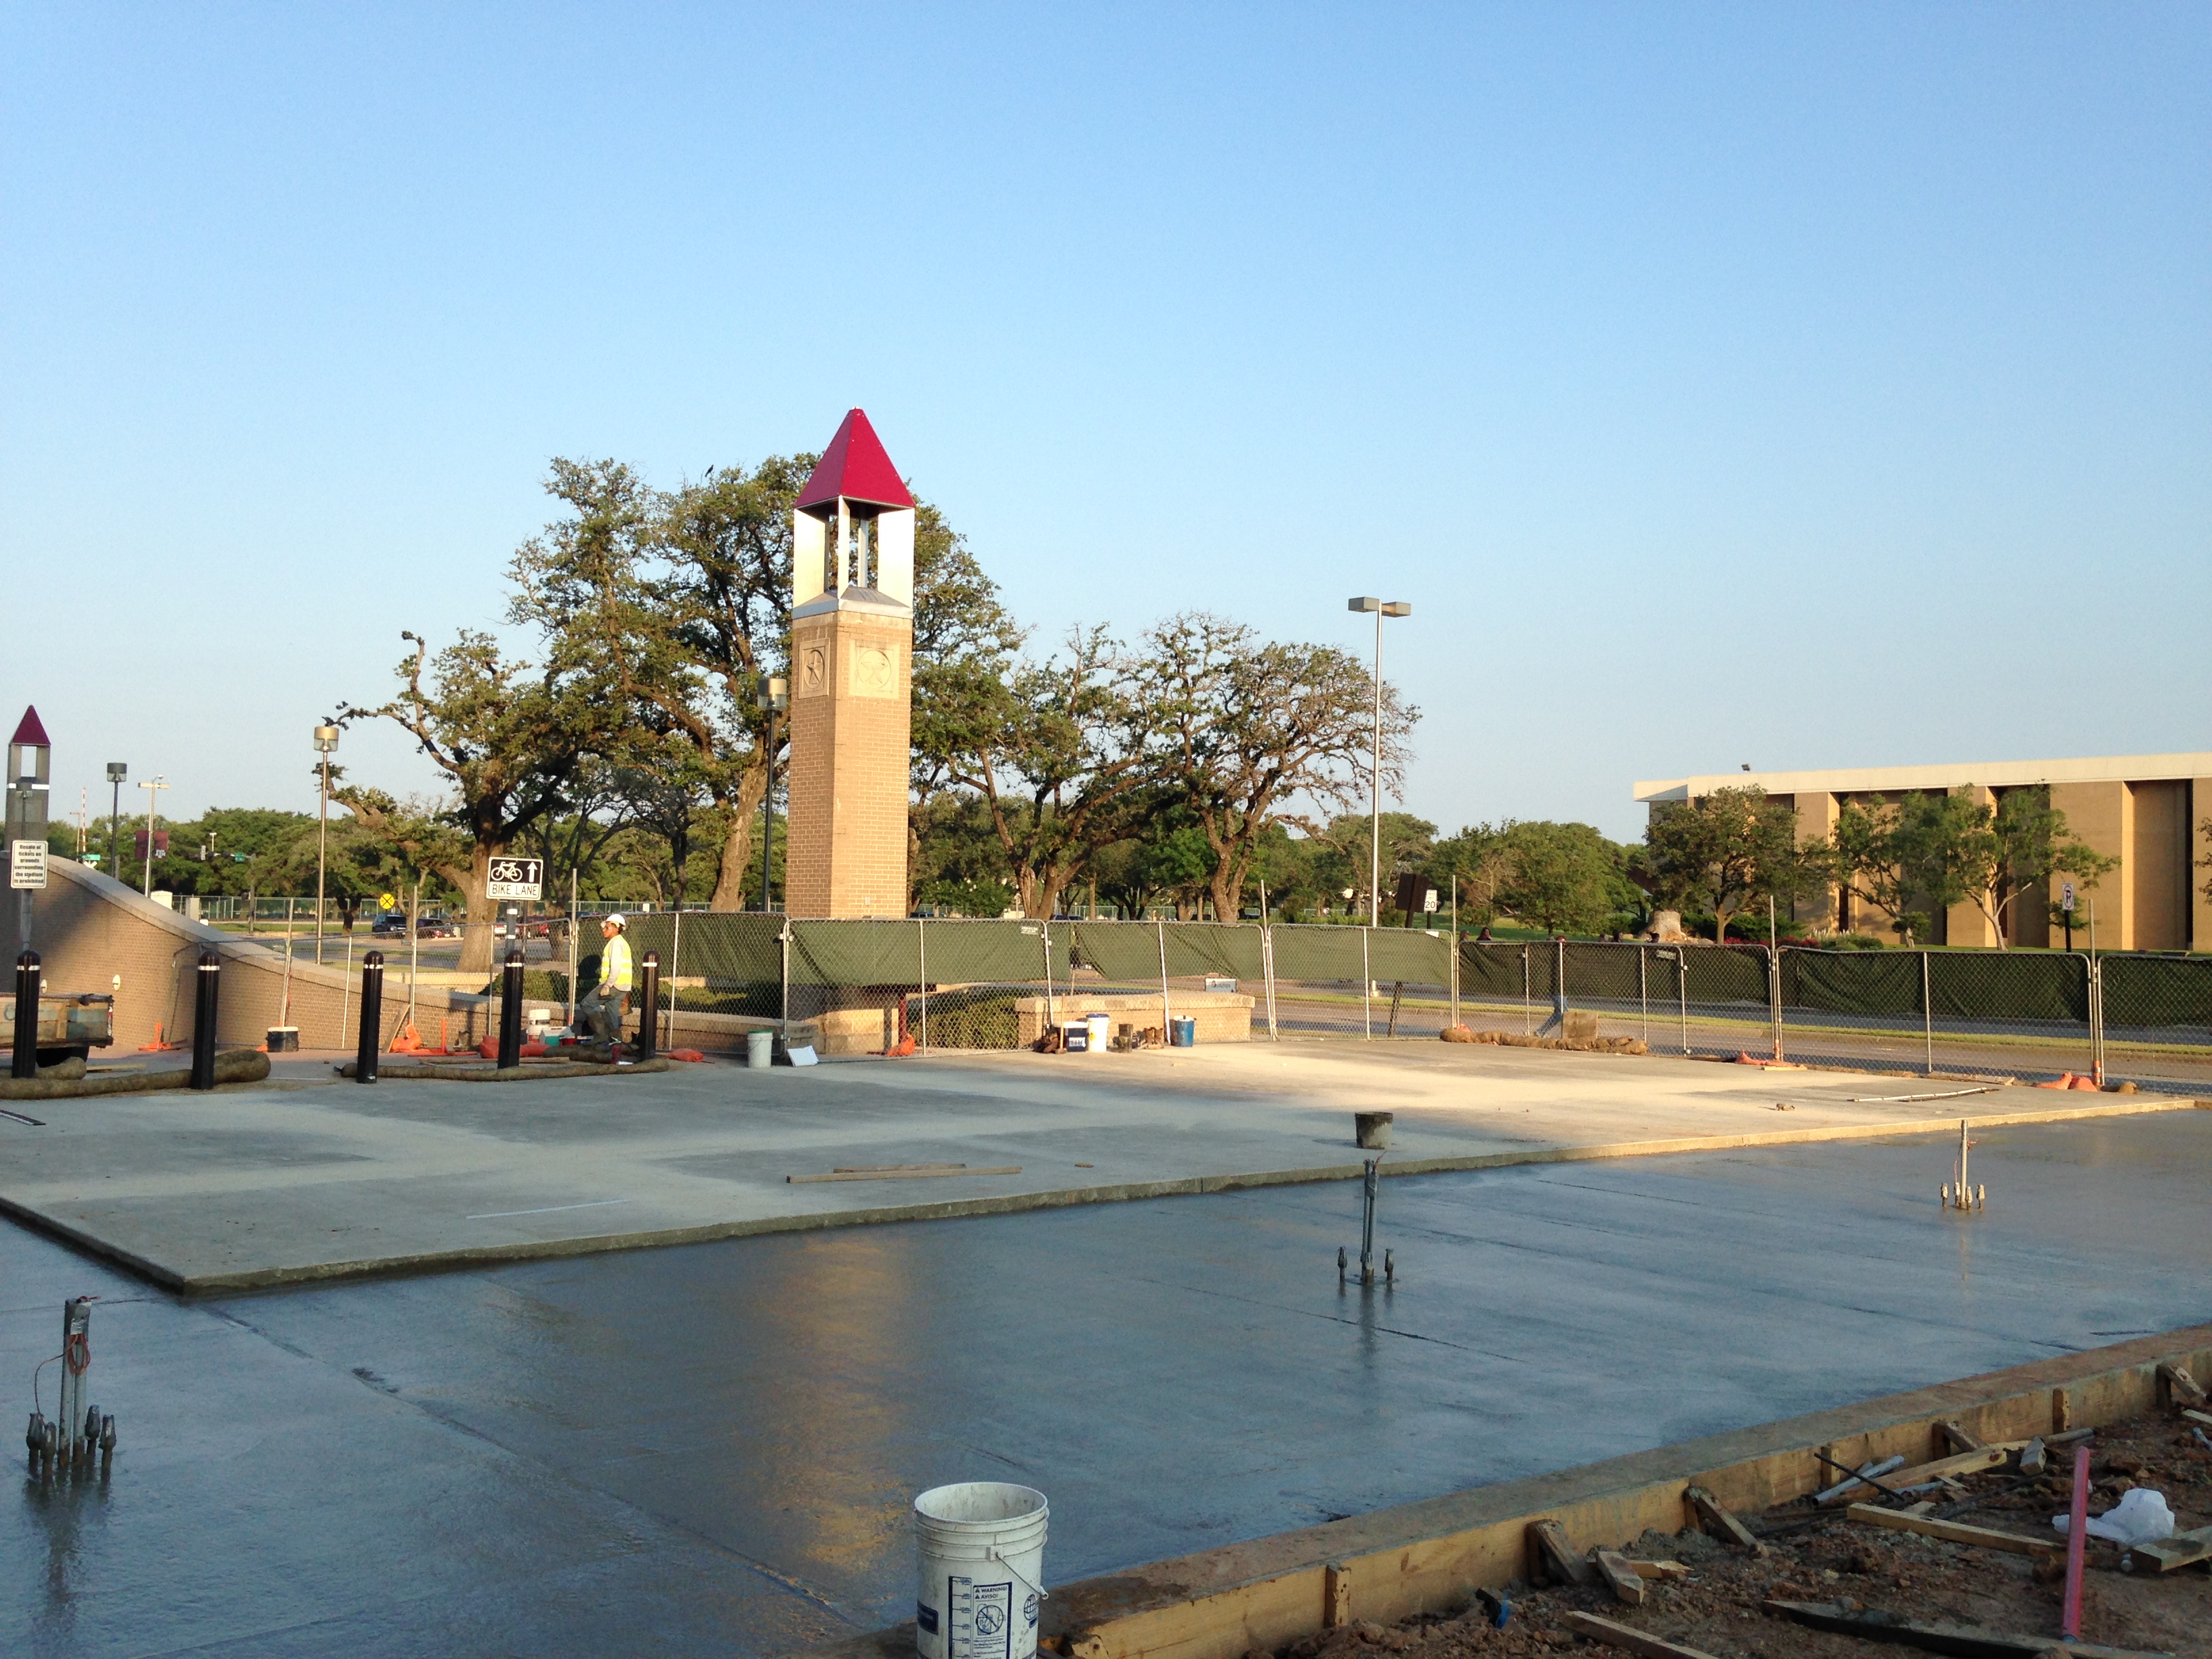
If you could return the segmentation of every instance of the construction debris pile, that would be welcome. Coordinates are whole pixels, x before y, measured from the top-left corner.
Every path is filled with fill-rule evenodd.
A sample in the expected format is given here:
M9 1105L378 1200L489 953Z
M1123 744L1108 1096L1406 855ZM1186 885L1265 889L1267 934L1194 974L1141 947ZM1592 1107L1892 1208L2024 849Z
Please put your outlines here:
M1886 1650L1979 1655L2172 1655L2177 1659L2212 1659L2212 1413L2190 1408L2179 1387L2174 1413L2018 1445L1972 1447L1917 1468L1871 1469L1870 1479L1850 1481L1751 1517L1700 1504L1706 1527L1673 1536L1649 1533L1625 1549L1577 1551L1553 1522L1529 1528L1531 1571L1547 1582L1475 1594L1456 1615L1421 1614L1391 1629L1360 1621L1322 1632L1266 1659L1362 1659L1370 1649L1426 1659L1547 1655L1572 1647L1673 1659L1871 1659ZM2087 1530L2081 1642L2061 1644L2067 1538L2052 1522L2069 1509L2074 1445L2088 1444L2091 1518L2118 1510L2130 1491L2157 1492L2175 1516L2172 1536L2130 1549Z

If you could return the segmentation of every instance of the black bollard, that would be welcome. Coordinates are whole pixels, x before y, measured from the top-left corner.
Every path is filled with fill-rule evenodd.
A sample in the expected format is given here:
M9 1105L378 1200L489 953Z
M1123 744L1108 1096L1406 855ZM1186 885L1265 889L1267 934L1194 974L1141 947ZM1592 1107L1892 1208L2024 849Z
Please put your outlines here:
M221 960L216 949L205 949L200 953L196 976L196 992L190 1088L207 1091L216 1087L215 1064L217 1042L218 1006Z
M522 1040L525 961L521 946L510 945L503 966L501 1010L497 1066L505 1070L520 1066Z
M372 950L365 954L362 965L359 1014L360 1023L356 1061L356 1081L363 1084L375 1083L380 1044L381 996L385 960L381 951Z
M15 1018L11 1075L15 1079L35 1079L37 1073L37 1031L40 998L40 958L36 951L25 948L17 959Z
M649 950L643 953L641 963L640 987L639 1030L636 1043L636 1058L641 1063L653 1059L657 1046L659 971L657 952Z

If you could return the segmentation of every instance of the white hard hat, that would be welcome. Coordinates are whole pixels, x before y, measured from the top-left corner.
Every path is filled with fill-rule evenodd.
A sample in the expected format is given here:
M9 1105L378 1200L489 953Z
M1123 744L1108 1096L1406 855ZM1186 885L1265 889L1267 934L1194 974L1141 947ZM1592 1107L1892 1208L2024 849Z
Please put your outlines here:
M604 919L606 924L620 928L626 928L626 918L619 913L611 913Z

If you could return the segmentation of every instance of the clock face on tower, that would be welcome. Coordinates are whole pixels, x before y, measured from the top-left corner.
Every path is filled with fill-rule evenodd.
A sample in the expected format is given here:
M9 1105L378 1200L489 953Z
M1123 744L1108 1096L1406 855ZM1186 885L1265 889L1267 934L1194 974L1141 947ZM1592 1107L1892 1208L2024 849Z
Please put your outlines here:
M799 690L802 695L819 695L827 690L826 655L822 647L807 647L801 655Z

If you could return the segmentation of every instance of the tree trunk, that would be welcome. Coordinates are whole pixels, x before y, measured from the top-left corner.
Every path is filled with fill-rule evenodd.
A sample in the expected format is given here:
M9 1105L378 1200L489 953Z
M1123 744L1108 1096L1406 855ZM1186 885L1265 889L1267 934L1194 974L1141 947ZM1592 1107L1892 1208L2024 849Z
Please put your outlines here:
M733 802L725 802L735 809L723 844L714 890L708 906L714 911L737 911L749 908L748 896L757 891L751 883L757 880L757 860L753 859L750 842L751 825L757 819L768 785L765 767L754 765L741 774Z
M479 838L474 846L464 890L465 908L460 968L464 972L489 974L493 963L493 924L496 918L496 907L488 895L489 864L504 852L504 847Z

